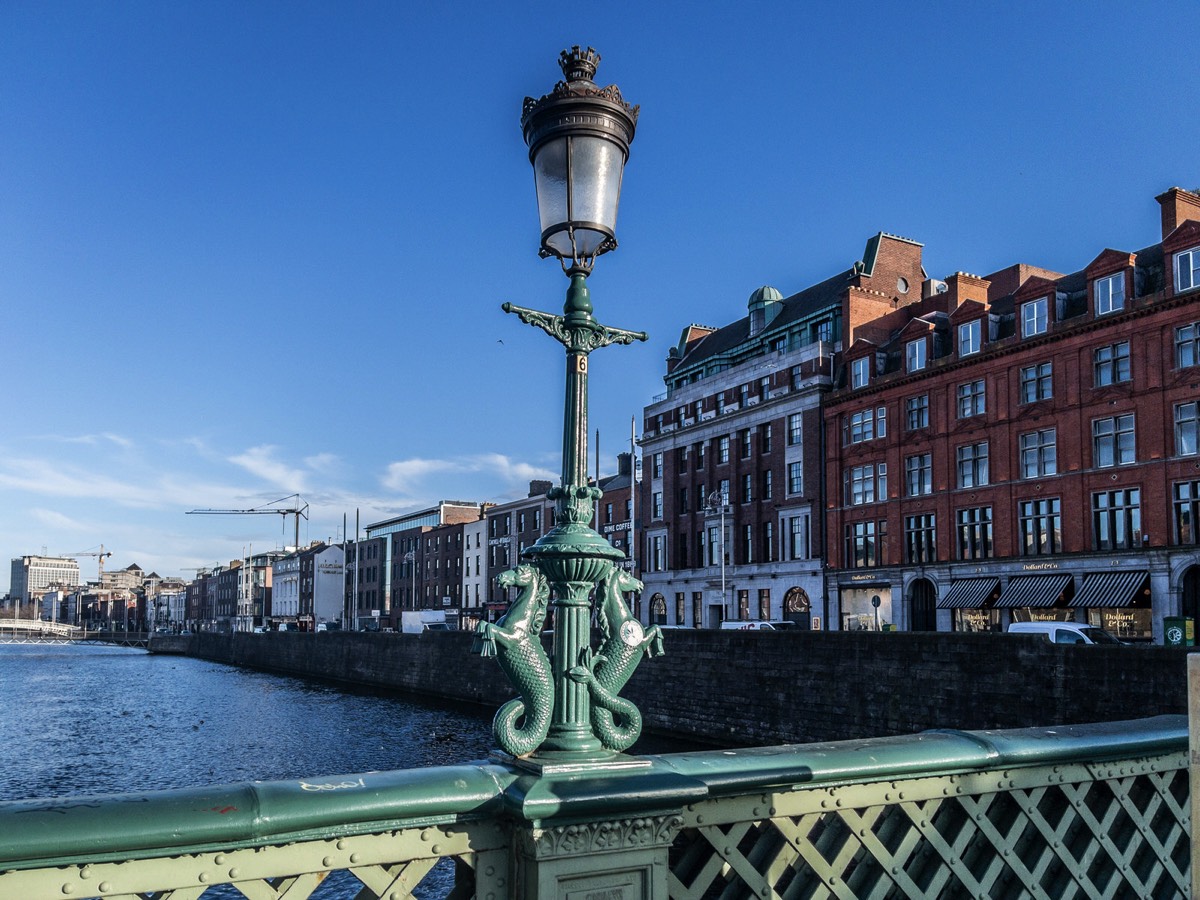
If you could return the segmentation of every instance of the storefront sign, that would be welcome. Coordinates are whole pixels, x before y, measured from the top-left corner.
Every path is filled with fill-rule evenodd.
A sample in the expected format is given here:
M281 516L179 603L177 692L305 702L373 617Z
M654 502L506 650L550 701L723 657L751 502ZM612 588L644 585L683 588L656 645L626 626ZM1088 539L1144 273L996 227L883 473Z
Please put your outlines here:
M1021 567L1023 571L1039 571L1056 570L1060 568L1060 564L1055 562L1044 562L1040 563L1035 563L1025 564Z

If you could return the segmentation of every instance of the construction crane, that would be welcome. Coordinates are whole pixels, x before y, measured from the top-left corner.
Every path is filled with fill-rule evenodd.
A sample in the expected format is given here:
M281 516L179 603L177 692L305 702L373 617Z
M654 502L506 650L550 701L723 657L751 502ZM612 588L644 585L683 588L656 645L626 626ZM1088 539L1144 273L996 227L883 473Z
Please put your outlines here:
M249 515L278 514L283 516L294 515L295 549L299 550L299 523L301 516L307 521L309 505L301 500L300 494L293 494L259 507L248 509L199 509L188 511L187 514L208 515ZM288 507L282 507L277 505L289 501L293 501Z
M106 550L105 546L100 544L97 551L89 551L67 554L70 557L93 557L97 559L98 571L98 582L103 583L104 563L105 559L112 556L112 553Z

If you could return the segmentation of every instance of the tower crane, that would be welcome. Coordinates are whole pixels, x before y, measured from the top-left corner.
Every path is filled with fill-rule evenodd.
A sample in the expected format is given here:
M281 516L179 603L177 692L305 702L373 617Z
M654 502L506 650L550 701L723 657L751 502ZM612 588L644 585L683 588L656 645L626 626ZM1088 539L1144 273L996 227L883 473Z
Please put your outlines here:
M299 549L299 523L301 516L307 521L309 505L303 501L299 494L294 494L258 507L249 509L197 509L186 512L187 514L208 515L247 515L278 514L283 516L294 515L294 548ZM288 506L282 507L277 505L288 501L292 501Z
M106 550L105 546L102 544L98 546L98 551L89 551L67 554L70 557L93 557L97 559L98 571L98 582L103 583L104 561L105 559L112 556L111 552Z

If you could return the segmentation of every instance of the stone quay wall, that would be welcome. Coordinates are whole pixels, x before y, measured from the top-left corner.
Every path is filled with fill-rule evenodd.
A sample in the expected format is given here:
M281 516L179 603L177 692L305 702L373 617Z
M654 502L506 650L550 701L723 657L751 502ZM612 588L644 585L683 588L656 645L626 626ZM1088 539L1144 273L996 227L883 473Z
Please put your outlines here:
M937 728L978 729L1012 728L1118 720L1187 712L1186 650L1175 647L1056 646L1035 635L912 633L784 633L671 629L665 632L666 656L644 660L623 694L642 710L648 732L719 745L738 746L851 739L910 733ZM237 666L497 707L514 694L495 661L471 654L472 635L460 633L378 634L336 632L220 635L154 636L152 651L181 653Z

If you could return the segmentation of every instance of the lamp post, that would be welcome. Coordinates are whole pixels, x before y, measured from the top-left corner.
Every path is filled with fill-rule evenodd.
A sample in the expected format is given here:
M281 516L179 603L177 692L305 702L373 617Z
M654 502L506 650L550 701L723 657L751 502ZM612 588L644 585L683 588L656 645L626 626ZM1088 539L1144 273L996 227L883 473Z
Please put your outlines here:
M598 87L593 80L600 58L594 50L575 47L559 55L565 80L540 99L525 98L521 124L534 174L541 229L540 256L557 258L570 282L561 316L504 303L503 310L546 332L565 347L566 361L561 483L547 494L555 503L555 526L522 555L552 591L555 626L550 675L522 686L504 658L514 635L537 634L545 617L532 587L527 602L518 597L505 619L490 628L481 624L479 633L500 647L501 665L521 690L525 725L538 718L540 706L550 705L548 731L533 752L537 758L572 762L610 760L623 745L596 733L591 710L596 682L617 675L608 640L594 657L590 643L591 594L603 586L606 599L600 618L614 649L634 648L639 659L651 639L624 606L623 595L635 581L619 567L625 556L591 527L594 505L602 493L586 480L588 359L591 351L612 344L646 340L646 334L604 326L594 319L587 281L597 257L616 248L615 226L623 168L634 134L638 108L625 102L616 86ZM516 756L526 755L522 744L503 735L498 714L496 735L504 749ZM531 603L530 626L507 623L521 603ZM634 658L617 689L632 672ZM524 651L542 652L526 644Z
M722 608L723 615L728 608L726 589L725 514L727 503L727 497L724 491L719 490L711 493L706 500L709 511L719 511L720 529L719 535L720 573Z

